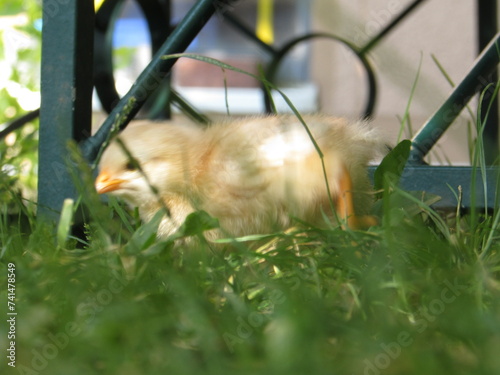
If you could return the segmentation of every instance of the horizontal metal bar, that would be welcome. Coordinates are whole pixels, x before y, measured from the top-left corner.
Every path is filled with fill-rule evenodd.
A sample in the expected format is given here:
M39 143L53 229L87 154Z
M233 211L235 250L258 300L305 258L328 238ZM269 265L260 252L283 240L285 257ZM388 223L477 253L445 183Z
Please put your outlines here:
M486 181L484 185L480 168L468 167L428 166L407 166L402 175L400 182L400 187L406 191L423 191L442 197L439 201L432 205L435 208L453 210L457 208L458 202L455 195L460 187L462 191L461 202L461 207L467 209L476 208L474 209L496 208L497 202L497 198L496 194L497 190L499 173L500 169L493 167L487 167L484 172ZM369 167L369 174L372 176L377 167Z

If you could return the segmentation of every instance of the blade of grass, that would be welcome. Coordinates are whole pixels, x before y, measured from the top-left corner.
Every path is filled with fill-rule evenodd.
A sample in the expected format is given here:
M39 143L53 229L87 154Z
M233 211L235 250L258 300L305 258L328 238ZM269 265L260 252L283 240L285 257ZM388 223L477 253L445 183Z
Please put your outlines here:
M413 202L425 212L426 212L442 233L449 242L451 238L451 234L447 224L444 221L438 213L427 204L409 193L399 188L395 187L395 192L400 195Z
M483 122L478 124L478 136L475 156L475 160L479 161L483 188L485 211L485 217L488 217L487 193L488 195L486 172L486 166L483 137L484 131L489 114L490 116L490 111L493 104L497 99L500 88L500 82L497 82L495 86L493 94L489 102L486 113L485 113ZM497 228L500 221L500 212L498 209L494 216L493 225L482 247L482 251L479 257L482 261L490 251L493 238L495 232L495 228ZM482 92L480 98L480 103L486 99L484 97L492 86L490 83ZM478 106L478 122L483 117L481 111L482 106ZM475 184L475 176L473 176L473 187ZM476 168L476 162L474 166Z
M160 196L157 188L150 183L149 177L145 173L140 164L120 138L118 136L115 140L122 150L126 155L129 161L142 175L149 187L154 196L157 198L158 202L166 215L170 217L170 212L168 207L165 204L163 200Z
M422 65L423 55L421 54L417 72L410 91L410 94L405 111L401 124L397 139L398 144L401 140L404 128L407 123L410 135L412 134L412 130L410 124L410 109L414 96L418 81L420 76Z
M495 228L498 228L500 224L500 210L497 210L494 216L492 227L490 229L486 240L481 253L478 258L483 261L487 256L490 252L492 243L495 239L495 232L496 232Z
M117 199L111 196L109 198L108 196L110 206L114 209L112 210L117 213L122 223L130 233L134 233L135 229L136 228L133 228L128 217L127 218L127 213L122 206L118 203Z
M211 123L211 120L205 115L200 113L196 110L176 91L172 89L171 92L171 97L172 95L171 101L174 106L183 112L186 116L195 121L204 125L207 125Z
M492 97L490 99L483 121L480 123L478 123L478 135L476 143L476 151L474 157L474 167L479 163L479 167L480 169L483 187L485 214L486 218L488 216L487 193L488 193L487 189L486 166L484 144L483 137L487 119L490 115L490 111L494 102L496 101L500 87L500 82L496 83ZM494 84L489 84L483 91L480 96L480 104L485 100L485 96ZM478 121L483 118L481 107L480 105L478 108ZM475 170L473 170L473 178L472 180L474 185L475 179Z
M224 68L222 68L223 77L224 93L225 102L226 112L229 117L230 115L229 103L228 94L228 90L227 77L226 72Z
M58 225L57 232L57 248L60 249L64 248L67 240L68 240L70 234L73 217L74 209L74 199L65 199L63 205Z

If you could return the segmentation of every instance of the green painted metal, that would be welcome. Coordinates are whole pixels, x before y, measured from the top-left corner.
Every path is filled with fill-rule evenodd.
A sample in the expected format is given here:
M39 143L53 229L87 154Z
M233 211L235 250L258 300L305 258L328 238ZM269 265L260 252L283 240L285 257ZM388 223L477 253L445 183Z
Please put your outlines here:
M115 86L113 60L113 41L114 26L125 4L125 0L106 0L97 12L95 26L94 82L97 94L105 111L111 112L114 106L119 102L120 98ZM142 11L147 22L152 52L157 52L167 38L170 32L170 0L136 0ZM148 100L144 105L149 118L170 118L170 107L167 105L170 93L170 84L159 85L155 93Z
M348 48L358 59L365 71L366 75L366 81L368 93L365 107L362 113L362 117L366 118L370 118L373 114L376 103L378 90L375 72L367 55L378 43L425 0L415 0L407 6L376 35L363 46L361 47L346 39L333 34L323 33L311 33L294 38L279 49L270 47L265 49L273 55L273 57L266 72L266 77L269 81L273 82L280 65L289 52L298 44L318 38L324 38L332 40L341 44ZM237 19L226 16L238 29L248 36L252 36L251 32ZM271 103L268 93L264 89L264 94L265 108L268 113L272 112ZM260 45L265 44L253 35L253 37Z
M471 209L483 211L486 209L492 209L497 208L499 204L496 186L498 186L499 173L499 169L495 167L488 167L483 170L473 167L429 166L424 165L420 166L415 166L409 165L404 170L399 183L400 188L406 191L422 192L422 194L427 193L441 197L438 201L431 205L435 208L454 212L458 207L462 209ZM369 173L372 178L375 171L376 167L369 167Z
M485 159L487 164L491 165L498 162L499 150L499 110L498 99L491 102L486 100L479 104L482 114L481 123L484 123L483 141L485 154ZM498 31L497 10L497 0L478 0L477 5L478 9L477 14L477 18L479 26L478 31L478 39L479 53L485 48ZM493 70L489 77L489 81L485 83L481 89L485 88L489 85L493 87L498 81L498 75L497 70ZM486 112L489 115L486 117Z
M400 13L392 20L376 35L363 46L359 49L358 53L361 55L365 55L372 49L390 32L404 19L412 12L417 8L417 6L424 2L426 0L416 0L411 3Z
M173 31L165 42L153 57L150 63L141 74L129 91L114 108L97 133L93 136L81 143L81 149L85 158L91 162L95 160L101 147L105 142L109 135L117 119L121 116L119 127L123 129L127 124L137 113L152 92L154 92L163 82L176 60L174 59L162 59L162 56L170 54L179 53L184 51L213 14L217 11L222 12L227 11L229 1L198 0Z
M333 40L343 45L351 51L358 58L366 73L366 78L368 91L367 100L363 113L363 117L367 118L371 117L375 107L377 96L377 84L374 70L371 63L365 54L360 54L357 46L356 46L347 40L332 34L326 33L310 33L293 39L289 42L279 49L269 64L266 73L266 77L269 81L273 82L279 67L283 60L291 50L302 42L320 38ZM270 99L266 92L265 99L266 112L272 112L272 107Z
M10 122L4 126L5 125L0 126L4 129L0 131L0 140L2 139L10 133L20 128L28 122L29 122L39 117L39 113L40 111L41 110L38 109L31 111L20 117Z
M116 89L113 71L113 38L114 26L123 8L124 4L124 0L107 0L101 6L96 14L95 24L94 45L94 84L96 89L96 93L104 110L109 113L113 107L119 100L119 95Z
M410 162L414 164L422 164L425 156L457 117L473 96L487 83L491 81L491 73L494 72L500 60L500 33L498 33L478 58L469 72L459 85L457 85L449 97L423 126L415 136L412 141L412 148L410 156ZM491 99L491 95L486 95L484 99L487 100Z
M249 27L240 19L232 13L227 12L223 14L224 20L228 21L231 25L243 35L255 43L257 47L267 52L272 55L279 53L277 49L271 45L261 40L255 33L255 29Z
M40 129L39 135L38 210L39 217L57 220L65 198L76 198L76 193L68 167L67 146L69 140L81 141L90 136L92 87L92 64L93 44L93 19L94 15L93 2L86 0L75 0L67 2L55 2L51 0L43 0L43 11L41 90Z

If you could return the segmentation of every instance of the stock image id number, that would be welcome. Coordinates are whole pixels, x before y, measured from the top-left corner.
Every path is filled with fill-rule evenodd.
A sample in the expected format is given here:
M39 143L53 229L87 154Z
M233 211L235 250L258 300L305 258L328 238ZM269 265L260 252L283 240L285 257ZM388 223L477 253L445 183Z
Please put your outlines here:
M8 270L7 277L7 283L8 281L7 289L8 309L11 313L15 311L15 299L16 293L15 280L16 282L15 273L15 266L13 263L9 263L8 265L7 272Z

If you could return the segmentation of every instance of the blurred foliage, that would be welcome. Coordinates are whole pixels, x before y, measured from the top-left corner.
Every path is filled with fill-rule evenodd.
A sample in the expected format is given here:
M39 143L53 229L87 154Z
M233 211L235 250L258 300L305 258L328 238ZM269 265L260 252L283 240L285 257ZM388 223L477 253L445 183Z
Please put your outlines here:
M18 1L8 0L0 10L0 37L2 41L0 45L0 113L0 131L11 121L39 107L41 44L41 2L32 0L24 1ZM37 179L37 161L38 119L9 134L0 141L0 207L8 212L19 211L19 206L12 203L21 200L27 203L35 198Z
M327 230L300 226L268 238L256 251L252 242L218 245L202 241L173 247L171 241L151 240L149 223L137 229L136 219L119 212L116 202L102 203L94 190L82 191L83 200L91 209L83 250L70 238L66 245L56 244L50 231L39 221L30 236L19 236L15 230L5 233L0 222L1 241L9 244L0 255L0 285L5 285L6 265L14 263L16 271L16 304L19 308L16 337L16 362L18 373L29 374L254 374L454 374L497 375L499 367L500 331L499 242L494 242L486 257L482 257L484 238L498 235L490 217L474 228L466 218L457 217L456 232L435 216L431 209L410 199L406 193L394 188L383 197L383 214L391 217L369 231L345 231L338 227ZM198 238L206 228L206 213L193 214L189 234ZM7 291L0 289L0 300L7 301ZM83 179L92 177L82 164ZM0 334L0 348L6 346L5 336Z

